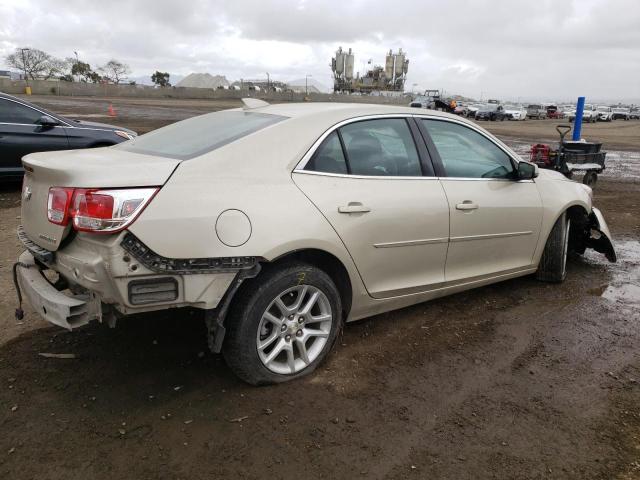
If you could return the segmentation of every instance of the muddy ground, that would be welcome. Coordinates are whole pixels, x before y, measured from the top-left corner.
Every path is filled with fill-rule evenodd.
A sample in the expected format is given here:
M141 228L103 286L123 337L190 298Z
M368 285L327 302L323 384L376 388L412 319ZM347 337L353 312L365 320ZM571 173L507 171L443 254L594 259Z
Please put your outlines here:
M19 223L19 186L0 186L0 479L192 479L236 478L611 479L640 479L640 178L636 177L638 153L620 151L617 165L596 185L595 202L603 211L615 236L620 261L610 265L598 254L570 258L567 282L555 286L524 277L350 324L326 363L313 376L285 385L256 388L241 383L228 371L221 357L207 353L203 325L187 315L159 315L122 321L115 330L95 324L70 333L47 325L28 309L24 322L14 321L10 267L21 249L13 232ZM205 101L184 101L166 105L124 103L116 105L119 123L138 130L213 108ZM61 112L98 115L97 100L72 99L54 109ZM74 353L75 359L42 358L38 353ZM52 107L61 100L48 97L42 103ZM507 134L507 140L526 137Z

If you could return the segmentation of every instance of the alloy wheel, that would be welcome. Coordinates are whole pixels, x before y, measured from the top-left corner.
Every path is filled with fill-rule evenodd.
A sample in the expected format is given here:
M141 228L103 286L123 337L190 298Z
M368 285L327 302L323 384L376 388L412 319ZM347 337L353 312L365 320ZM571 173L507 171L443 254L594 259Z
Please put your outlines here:
M308 366L319 357L327 342L331 331L334 316L327 296L318 288L311 285L298 285L282 292L273 299L261 317L257 332L256 345L259 357L265 367L276 374L296 374Z

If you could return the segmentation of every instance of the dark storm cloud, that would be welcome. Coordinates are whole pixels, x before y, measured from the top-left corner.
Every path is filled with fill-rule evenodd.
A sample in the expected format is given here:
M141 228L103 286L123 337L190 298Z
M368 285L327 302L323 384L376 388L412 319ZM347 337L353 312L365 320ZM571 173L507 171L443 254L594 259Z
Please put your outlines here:
M286 79L299 78L307 74L328 85L331 81L328 63L338 45L354 48L357 70L370 58L382 63L386 51L402 47L410 57L409 85L420 89L434 87L465 94L515 98L570 99L580 94L603 99L640 99L640 3L636 0L559 0L395 1L237 1L213 2L202 0L183 2L159 0L123 1L66 0L55 4L35 1L0 0L0 56L4 56L18 46L30 45L63 57L72 56L75 49L91 64L101 64L113 56L130 64L136 76L146 74L157 68L181 75L200 70L227 75L231 79L270 75Z

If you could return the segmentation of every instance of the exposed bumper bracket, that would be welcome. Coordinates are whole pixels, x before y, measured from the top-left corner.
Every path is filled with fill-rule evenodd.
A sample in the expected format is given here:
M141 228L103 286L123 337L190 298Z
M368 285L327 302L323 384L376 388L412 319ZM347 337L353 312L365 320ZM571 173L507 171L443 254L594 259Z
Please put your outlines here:
M57 290L52 284L48 282L35 262L34 257L29 251L24 251L17 262L25 266L16 270L17 280L24 295L28 300L33 309L49 322L70 330L86 324L93 320L101 320L102 313L100 300L94 294L67 295Z

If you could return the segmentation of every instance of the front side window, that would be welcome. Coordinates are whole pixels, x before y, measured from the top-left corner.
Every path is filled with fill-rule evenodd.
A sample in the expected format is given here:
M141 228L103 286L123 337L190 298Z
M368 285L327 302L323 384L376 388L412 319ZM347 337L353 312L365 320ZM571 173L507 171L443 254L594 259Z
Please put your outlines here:
M36 124L42 116L42 114L36 110L18 103L4 99L0 99L0 123L32 124Z
M421 119L435 145L443 164L446 175L450 177L469 178L511 178L514 173L514 168L510 157L501 149L489 139L468 127L453 122L425 119Z

